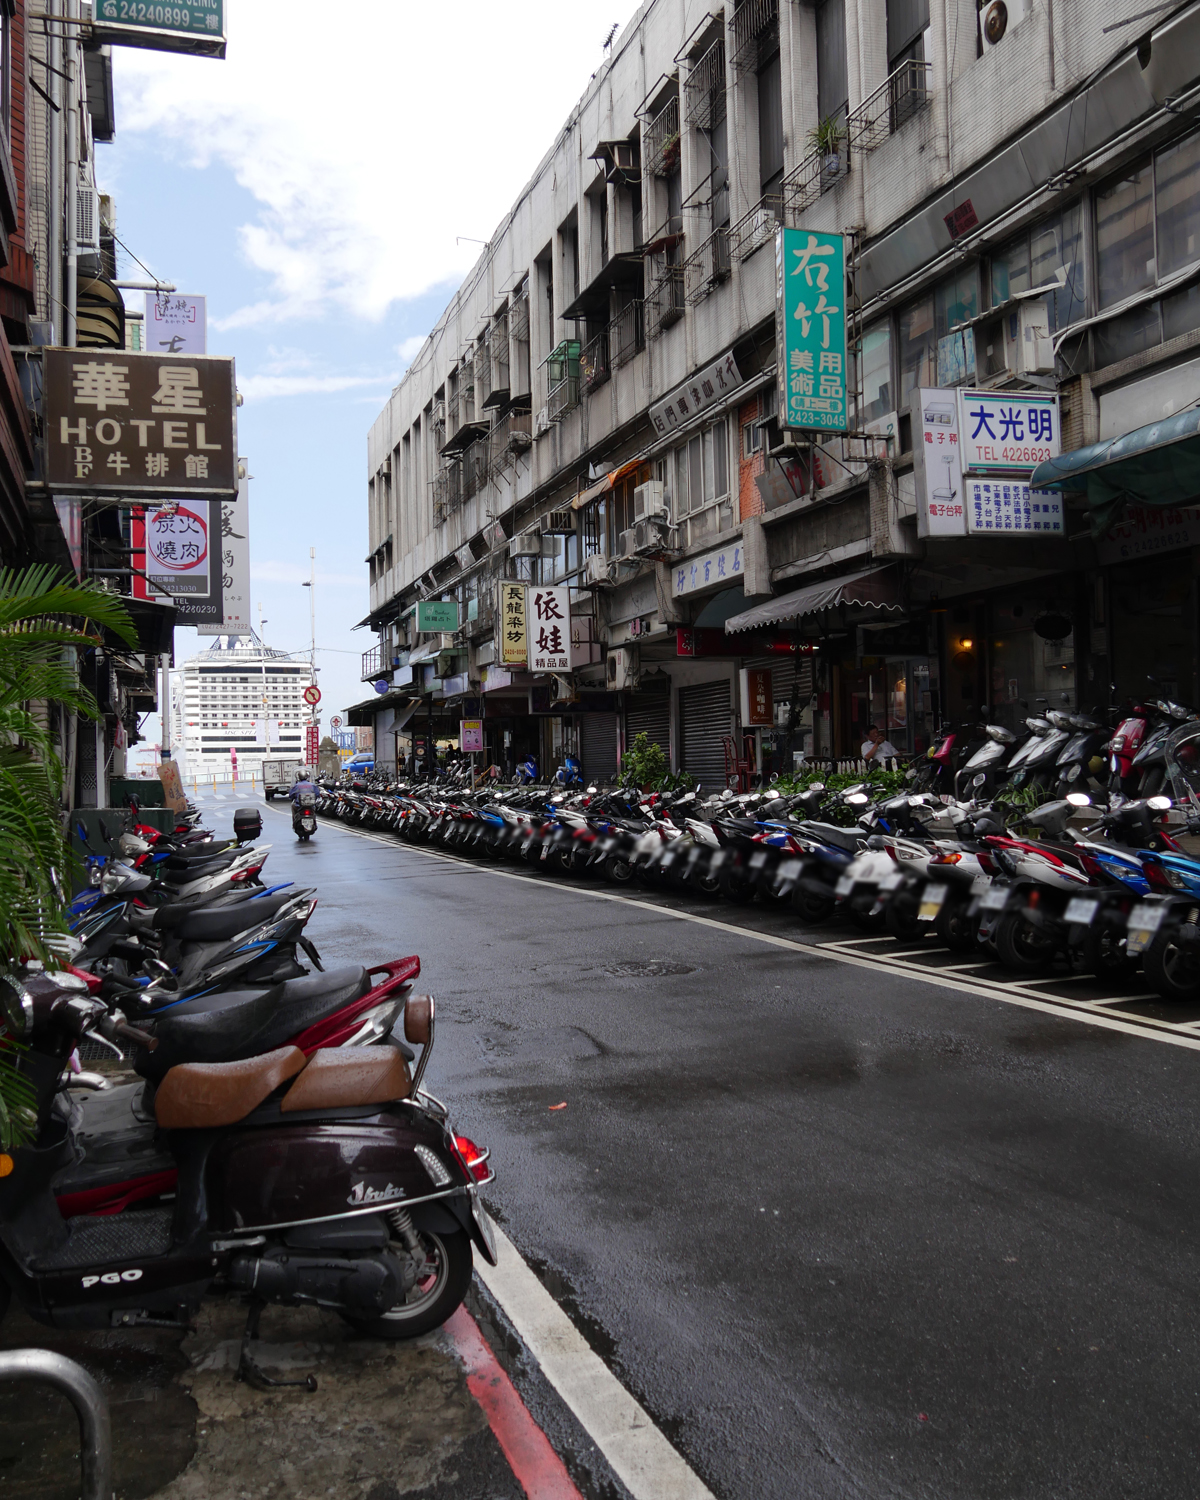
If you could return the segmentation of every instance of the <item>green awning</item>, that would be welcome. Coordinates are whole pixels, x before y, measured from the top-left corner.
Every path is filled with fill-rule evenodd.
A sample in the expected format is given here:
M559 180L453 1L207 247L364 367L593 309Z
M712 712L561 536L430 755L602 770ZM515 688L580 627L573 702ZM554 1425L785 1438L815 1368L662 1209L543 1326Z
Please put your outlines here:
M1031 487L1052 488L1085 495L1093 534L1099 536L1114 522L1126 504L1163 508L1195 504L1200 493L1200 407L1193 407L1166 419L1115 438L1072 451L1038 465L1031 477Z

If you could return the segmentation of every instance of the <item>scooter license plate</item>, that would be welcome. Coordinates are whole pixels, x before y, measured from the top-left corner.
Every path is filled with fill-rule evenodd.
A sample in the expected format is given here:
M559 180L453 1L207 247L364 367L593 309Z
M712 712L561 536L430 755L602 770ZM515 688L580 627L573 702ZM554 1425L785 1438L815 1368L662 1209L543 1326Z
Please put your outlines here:
M880 882L879 889L882 892L889 892L897 888L904 878L904 873L901 871L894 871L889 874Z
M1143 905L1134 906L1129 918L1127 931L1126 954L1132 956L1142 953L1150 946L1161 924L1164 914L1163 908Z
M749 868L753 870L760 869L766 862L766 855L763 851L758 851L751 856L748 862Z
M786 879L793 879L800 874L803 867L802 861L794 859L783 861L779 867L778 873L781 878Z
M1069 923L1079 923L1090 926L1094 919L1099 906L1099 901L1092 899L1078 897L1070 899L1065 911L1065 920Z
M853 878L847 875L843 875L838 881L835 888L835 894L840 897L848 896L854 889L855 882Z
M992 885L983 897L982 909L986 911L1002 911L1007 903L1009 892L1007 887L999 887Z
M719 849L712 854L710 861L710 870L715 870L721 867L725 861L726 855L725 850Z
M918 914L919 920L933 920L937 917L948 894L948 887L941 885L927 886L924 892Z
M477 1190L472 1187L469 1191L472 1217L491 1253L493 1261L497 1258L497 1248L494 1229L489 1216L479 1200Z

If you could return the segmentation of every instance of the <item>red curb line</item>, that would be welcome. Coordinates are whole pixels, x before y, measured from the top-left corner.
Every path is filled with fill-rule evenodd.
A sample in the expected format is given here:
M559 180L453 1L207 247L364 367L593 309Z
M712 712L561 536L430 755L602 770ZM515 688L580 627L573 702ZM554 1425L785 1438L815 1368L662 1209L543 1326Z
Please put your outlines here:
M444 1326L466 1371L468 1389L482 1409L517 1480L529 1500L583 1500L566 1469L497 1360L470 1314L461 1305Z

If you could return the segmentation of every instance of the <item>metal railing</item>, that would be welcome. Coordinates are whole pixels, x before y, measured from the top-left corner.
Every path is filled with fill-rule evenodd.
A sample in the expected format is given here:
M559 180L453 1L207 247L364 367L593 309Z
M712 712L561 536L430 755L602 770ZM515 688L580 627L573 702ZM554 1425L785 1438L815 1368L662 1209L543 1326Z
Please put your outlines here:
M510 315L510 327L511 337L518 342L529 338L529 301L527 294L514 297L511 304Z
M866 152L874 149L929 102L930 92L931 64L919 59L911 58L905 60L848 118L848 128L851 142L857 149Z
M660 269L646 296L646 337L651 340L657 339L669 327L682 317L686 306L684 268L682 264L667 264Z
M728 231L730 252L740 260L745 260L764 245L774 242L776 231L783 218L783 199L781 195L766 195Z
M751 65L757 62L757 44L760 37L769 30L778 17L778 0L746 0L733 12L732 25L734 40L731 62L736 67Z
M685 297L688 305L695 305L706 297L731 274L730 234L728 226L714 231L683 264L685 276Z
M848 174L850 165L850 150L844 142L834 161L832 153L828 155L818 150L811 151L782 182L784 210L790 219L801 213L818 200L821 195Z
M644 140L644 157L648 172L654 176L668 176L678 167L680 153L679 98L675 96L669 100L659 112L646 126Z
M644 305L643 300L635 300L626 305L609 324L609 340L610 356L615 368L621 368L645 348L645 328Z
M685 87L689 123L697 129L711 129L726 115L726 60L724 38L715 42L690 70Z
M381 648L377 646L361 654L361 665L360 680L365 681L371 680L379 675L381 663Z
M611 377L609 346L609 331L607 326L594 336L584 347L580 356L580 368L584 391L591 393Z
M112 1493L112 1451L110 1418L107 1400L98 1383L81 1365L62 1355L45 1349L32 1348L0 1351L0 1380L34 1380L51 1385L67 1396L76 1409L80 1432L81 1500L110 1500Z

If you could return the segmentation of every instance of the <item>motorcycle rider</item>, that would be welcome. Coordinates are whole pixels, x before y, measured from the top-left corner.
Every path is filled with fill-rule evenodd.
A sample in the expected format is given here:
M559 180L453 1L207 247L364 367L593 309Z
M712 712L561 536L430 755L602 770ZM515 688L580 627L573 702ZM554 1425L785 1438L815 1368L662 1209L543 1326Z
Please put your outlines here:
M315 818L315 803L320 790L311 778L311 768L305 766L298 769L295 781L289 793L289 797L293 807L292 819L294 832L300 834L303 840L307 841L308 834L302 831L302 820L306 815Z

